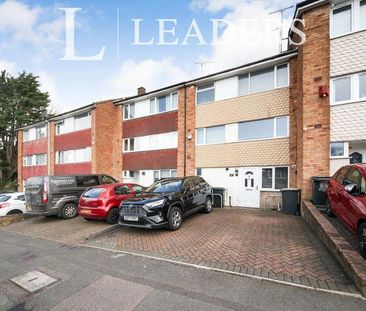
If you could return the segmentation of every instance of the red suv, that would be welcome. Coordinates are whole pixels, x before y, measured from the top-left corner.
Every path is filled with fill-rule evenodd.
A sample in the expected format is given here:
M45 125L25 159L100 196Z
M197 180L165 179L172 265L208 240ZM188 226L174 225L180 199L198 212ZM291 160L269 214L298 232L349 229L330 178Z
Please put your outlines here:
M327 192L328 200L327 214L330 216L336 215L353 233L358 235L359 245L361 255L366 259L366 164L356 164L345 166L339 169L329 181Z
M79 200L78 211L79 215L88 220L93 219L106 219L107 223L113 224L117 223L119 216L119 207L124 200L137 194L143 192L145 188L136 184L124 183L122 184L114 184L102 185L89 188L83 193Z

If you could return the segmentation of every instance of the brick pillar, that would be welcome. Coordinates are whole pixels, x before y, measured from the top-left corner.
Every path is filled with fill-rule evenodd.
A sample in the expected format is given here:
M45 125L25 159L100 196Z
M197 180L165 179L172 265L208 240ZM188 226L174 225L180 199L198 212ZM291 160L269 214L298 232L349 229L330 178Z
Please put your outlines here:
M177 164L178 176L190 176L195 174L195 86L190 86L185 88L181 88L178 93L178 122L177 126L178 130L178 145Z
M23 190L23 130L19 130L17 133L17 167L18 173L17 177L18 187L18 191L22 192Z
M96 103L96 107L91 111L92 139L92 173L96 173L100 174L102 173L110 175L120 180L121 178L122 165L121 161L122 155L121 157L122 121L122 116L121 107L116 107L111 100L107 101Z
M56 129L56 125L54 121L50 121L49 123L48 132L48 155L47 153L48 161L48 173L49 175L53 175L55 171L56 156L55 151L55 147L54 145L55 141Z
M329 170L330 121L330 110L329 97L319 98L319 87L323 85L329 85L330 77L330 51L329 28L329 4L327 4L305 12L302 17L305 21L305 26L304 31L306 35L306 40L305 44L299 47L298 63L300 67L298 71L298 91L299 113L301 117L299 122L298 131L299 138L298 143L298 184L302 189L302 198L307 199L311 198L312 189L311 176L329 176Z

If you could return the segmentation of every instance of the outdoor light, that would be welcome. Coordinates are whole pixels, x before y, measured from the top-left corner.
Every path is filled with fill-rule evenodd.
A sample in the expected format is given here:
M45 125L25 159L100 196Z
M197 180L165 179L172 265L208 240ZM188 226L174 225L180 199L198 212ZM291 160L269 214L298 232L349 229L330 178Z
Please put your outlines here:
M329 95L329 86L319 86L319 97L321 98L328 97Z

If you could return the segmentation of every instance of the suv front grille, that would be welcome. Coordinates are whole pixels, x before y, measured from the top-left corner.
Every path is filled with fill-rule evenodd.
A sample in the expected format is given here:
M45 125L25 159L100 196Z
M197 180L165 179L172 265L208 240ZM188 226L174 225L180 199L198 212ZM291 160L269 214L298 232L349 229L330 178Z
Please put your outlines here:
M142 216L146 216L147 214L146 210L141 207L142 206L132 205L123 205L121 209L121 215L131 215Z

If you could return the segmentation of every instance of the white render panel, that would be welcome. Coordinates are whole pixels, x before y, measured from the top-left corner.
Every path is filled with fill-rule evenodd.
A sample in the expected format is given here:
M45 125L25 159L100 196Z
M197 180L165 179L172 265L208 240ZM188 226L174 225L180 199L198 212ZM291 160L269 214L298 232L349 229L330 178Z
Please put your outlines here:
M148 98L147 100L139 101L135 103L135 117L142 117L146 116L150 114L150 101Z
M331 77L338 76L361 71L366 71L366 31L359 32L337 38L330 40L330 73Z
M231 124L225 125L225 142L234 142L238 141L238 123L235 123Z
M236 76L225 79L219 80L215 82L215 101L223 100L235 97L239 96L238 95L238 78L239 77Z
M357 103L346 104L338 105L334 105L330 107L330 121L331 127L330 134L330 138L332 142L366 140L366 102L359 102Z

